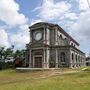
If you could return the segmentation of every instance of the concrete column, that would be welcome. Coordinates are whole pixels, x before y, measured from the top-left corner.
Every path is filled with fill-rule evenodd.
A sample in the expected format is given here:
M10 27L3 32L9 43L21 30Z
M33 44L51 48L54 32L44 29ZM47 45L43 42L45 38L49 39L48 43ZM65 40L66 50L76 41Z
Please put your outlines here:
M77 67L79 67L79 54L77 54Z
M80 56L80 67L81 65L81 54Z
M30 33L30 42L32 42L31 30Z
M45 36L45 26L44 29L44 43L46 43Z
M50 52L48 46L47 48L46 52L47 50L46 55L47 53L46 58L46 62L47 60L46 65L47 65L46 68L49 68L49 62Z
M29 55L29 67L32 68L31 63L31 50L30 48Z
M70 63L69 67L72 68L73 68L72 56L71 50L70 52Z
M29 58L28 59L28 54L29 54L28 50L26 50L25 57L25 61L23 62L25 62L24 66L26 66L27 63Z
M44 47L43 52L43 68L46 68L46 63L45 60L46 62L45 58L46 59L45 55L46 57L45 52L46 54L45 49Z
M83 60L83 66L86 66L86 59L84 55Z
M58 68L58 49L56 47L56 68Z
M50 35L50 30L48 29L45 31L47 32L46 35L46 41L49 46L50 43L50 39L49 41Z
M74 67L76 67L76 55L74 51Z
M78 59L79 67L80 65L80 54Z
M83 59L84 57L83 61L84 59L83 63L84 61L84 66L86 66L86 57L84 55Z
M56 29L56 33L55 37L56 35L55 40L55 45L59 45L58 44L57 36L58 32L57 28L55 28Z

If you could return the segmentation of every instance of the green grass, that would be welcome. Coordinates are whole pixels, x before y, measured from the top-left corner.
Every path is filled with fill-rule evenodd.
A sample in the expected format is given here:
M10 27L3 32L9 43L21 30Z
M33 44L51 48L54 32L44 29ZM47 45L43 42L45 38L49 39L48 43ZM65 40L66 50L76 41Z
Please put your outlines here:
M53 71L38 71L23 73L25 72L21 73L14 71L16 70L8 69L10 70L6 70L0 71L0 90L90 90L90 72L83 71L81 72L68 74L64 74L52 75L51 76L49 75L55 72ZM60 72L59 69L58 72Z

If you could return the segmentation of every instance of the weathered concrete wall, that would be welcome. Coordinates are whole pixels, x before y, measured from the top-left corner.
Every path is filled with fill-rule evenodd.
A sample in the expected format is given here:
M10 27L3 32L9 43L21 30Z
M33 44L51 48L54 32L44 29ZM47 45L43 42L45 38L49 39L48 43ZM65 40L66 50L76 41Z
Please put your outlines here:
M76 42L68 35L62 30L58 30L61 28L58 28L56 24L55 26L51 24L50 25L46 23L44 24L42 23L41 25L40 23L35 25L33 26L35 27L31 27L30 33L30 37L31 41L29 44L29 48L28 49L30 48L29 52L28 56L29 54L29 65L30 67L34 67L33 64L34 63L33 60L33 56L37 55L36 54L38 55L42 55L43 59L43 68L49 68L51 64L50 60L52 60L52 62L54 62L52 66L52 67L56 67L57 68L62 66L73 67L84 66L85 64L85 57L84 53L81 52L78 48L79 44ZM40 31L42 34L42 38L39 40L35 40L34 36L34 32L36 31ZM61 53L63 52L65 55L65 62L60 61L62 60L62 58ZM72 58L72 52L73 54L73 61ZM73 42L73 46L72 44Z
M70 58L70 64L71 64L71 67L79 67L79 66L85 66L85 54L84 54L74 48L72 48L70 49L70 56L71 56L71 58ZM74 56L72 57L72 56ZM73 54L73 55L72 55Z

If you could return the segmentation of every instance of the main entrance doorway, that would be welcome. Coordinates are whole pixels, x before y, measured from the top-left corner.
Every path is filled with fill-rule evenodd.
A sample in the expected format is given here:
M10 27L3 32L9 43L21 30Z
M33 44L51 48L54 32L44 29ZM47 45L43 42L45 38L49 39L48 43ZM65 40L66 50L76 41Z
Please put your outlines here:
M34 68L42 68L42 56L35 56L34 59Z

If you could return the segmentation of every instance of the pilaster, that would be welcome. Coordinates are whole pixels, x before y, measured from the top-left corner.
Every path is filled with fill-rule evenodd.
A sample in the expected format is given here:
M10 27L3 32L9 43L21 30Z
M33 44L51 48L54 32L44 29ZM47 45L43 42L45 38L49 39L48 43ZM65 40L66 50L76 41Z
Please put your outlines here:
M31 48L29 51L29 67L32 68L31 63Z
M57 52L58 49L56 47L56 68L58 68L58 50Z

